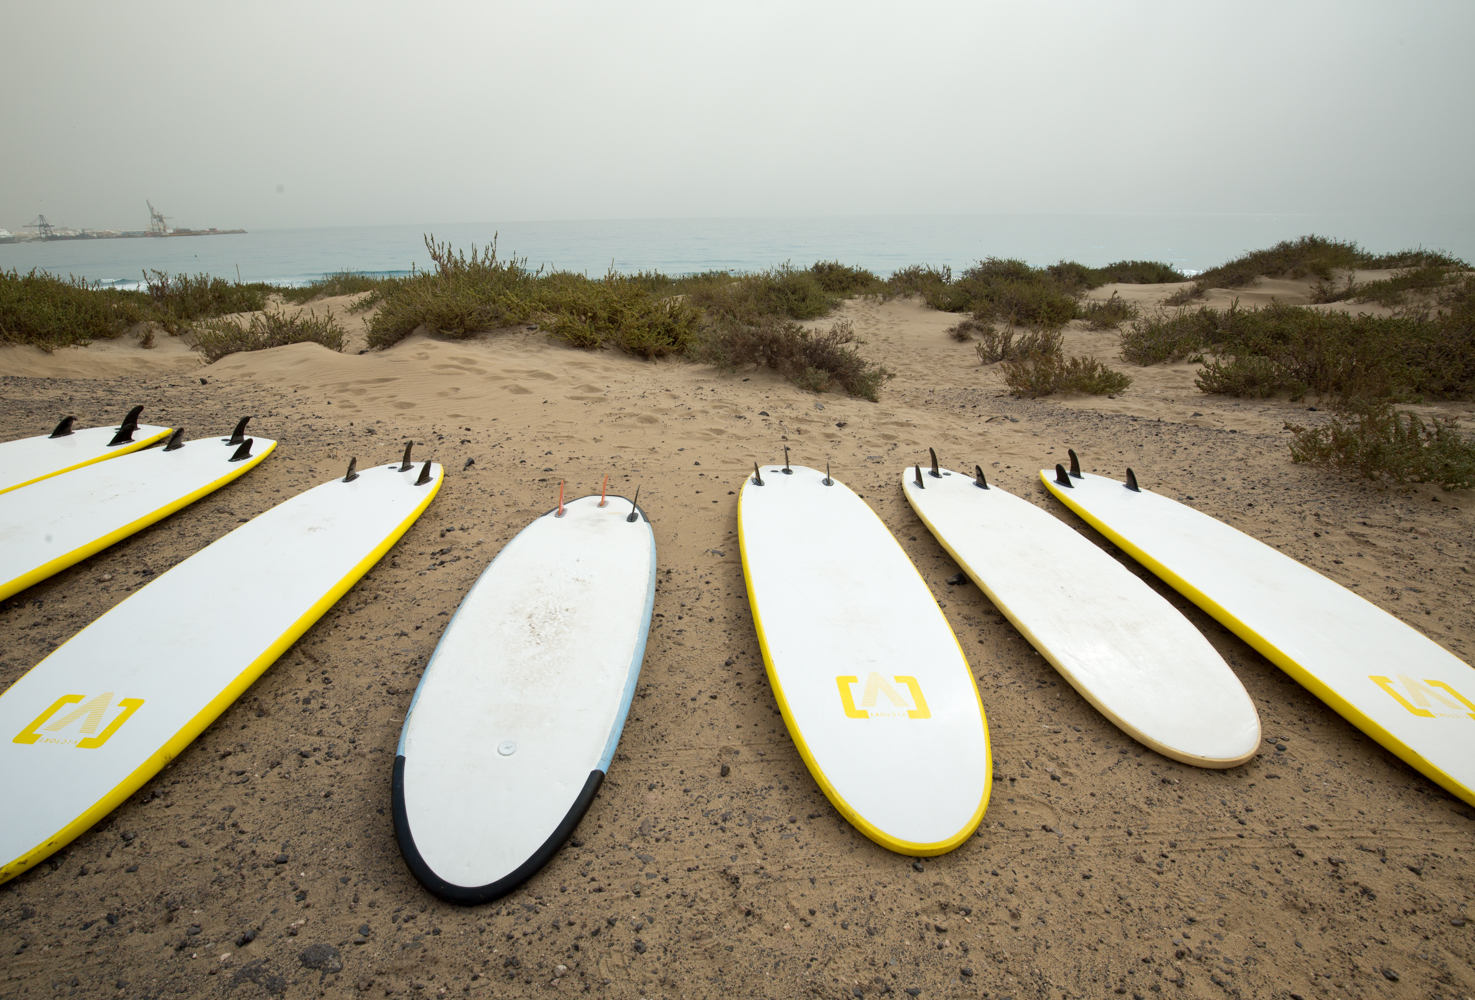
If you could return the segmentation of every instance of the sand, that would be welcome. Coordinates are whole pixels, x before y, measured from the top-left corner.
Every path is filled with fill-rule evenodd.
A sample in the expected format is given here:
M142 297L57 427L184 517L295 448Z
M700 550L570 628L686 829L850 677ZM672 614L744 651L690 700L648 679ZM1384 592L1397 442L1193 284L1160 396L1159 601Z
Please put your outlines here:
M313 344L229 357L207 368L164 338L149 352L127 342L55 353L0 350L0 438L39 432L67 413L98 424L140 401L146 419L205 433L253 413L252 429L282 446L248 477L0 606L0 687L8 684L133 589L272 504L360 463L397 458L406 439L449 469L442 495L399 545L164 772L88 834L0 891L0 996L368 996L845 997L893 992L925 997L1472 996L1475 813L1377 746L1207 616L1128 562L1210 637L1261 710L1265 752L1236 770L1202 771L1161 758L1122 735L1064 683L972 585L948 585L957 568L915 518L896 485L897 471L935 447L944 462L972 466L1102 543L1038 485L1035 471L1077 449L1087 469L1117 475L1130 463L1144 484L1218 515L1348 585L1469 661L1475 648L1471 497L1430 487L1385 488L1291 464L1283 424L1325 418L1314 402L1238 401L1197 393L1191 364L1127 369L1137 382L1119 397L1020 401L943 330L957 320L909 301L844 305L869 354L897 372L878 403L804 392L770 375L570 350L526 328L455 342L423 331L385 352L335 354ZM605 473L623 494L637 488L655 527L662 574L641 685L608 780L573 840L525 888L489 907L456 909L424 893L401 863L388 814L392 754L413 687L451 611L502 543L552 503L561 479L574 497L597 489ZM817 790L780 721L759 660L736 546L735 493L752 461L778 461L787 443L794 462L831 468L878 509L936 593L974 665L994 740L996 791L979 833L951 855L918 861L886 852L850 829ZM1071 328L1067 348L1113 359L1115 335ZM1305 298L1305 284L1267 284L1235 294ZM1122 295L1160 302L1164 286L1122 286ZM1468 417L1465 404L1425 409Z

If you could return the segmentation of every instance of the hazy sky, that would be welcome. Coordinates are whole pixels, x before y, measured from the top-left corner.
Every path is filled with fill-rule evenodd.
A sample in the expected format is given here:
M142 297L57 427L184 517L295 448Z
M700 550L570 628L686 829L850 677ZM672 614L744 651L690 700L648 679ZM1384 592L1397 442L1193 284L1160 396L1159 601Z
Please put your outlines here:
M1472 212L1475 3L1184 2L728 3L171 3L52 3L7 4L0 104L0 227L17 228L42 211L57 225L144 228L147 197L183 226L256 227L608 218L1026 212Z

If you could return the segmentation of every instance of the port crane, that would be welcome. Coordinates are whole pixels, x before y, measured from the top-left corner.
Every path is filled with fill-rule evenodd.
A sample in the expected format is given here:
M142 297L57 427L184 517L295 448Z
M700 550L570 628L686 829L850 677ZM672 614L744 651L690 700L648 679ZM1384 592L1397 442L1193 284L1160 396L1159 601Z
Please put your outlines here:
M170 230L167 221L170 217L164 217L146 198L146 202L150 212L150 220L148 232L154 235L167 235Z
M40 236L44 239L49 239L53 234L53 228L44 215L38 215L37 220L24 227L38 229Z

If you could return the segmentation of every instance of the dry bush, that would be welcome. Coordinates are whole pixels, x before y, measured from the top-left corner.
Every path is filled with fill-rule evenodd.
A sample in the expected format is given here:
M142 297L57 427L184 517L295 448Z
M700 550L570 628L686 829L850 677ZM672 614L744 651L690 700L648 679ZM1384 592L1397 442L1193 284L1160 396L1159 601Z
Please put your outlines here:
M328 309L324 317L307 312L291 318L281 311L252 314L247 325L231 319L217 319L208 321L195 328L188 337L194 346L210 364L232 353L259 350L304 342L315 342L334 351L342 351L344 331Z
M1293 461L1325 468L1353 471L1364 478L1397 482L1433 482L1450 489L1475 487L1475 445L1461 437L1455 418L1437 418L1427 424L1411 412L1395 410L1389 402L1379 402L1349 406L1322 427L1310 428L1286 424L1293 436L1290 448Z
M757 323L744 323L729 319L709 327L693 353L696 359L729 370L752 364L770 368L805 389L822 393L838 385L852 395L877 401L880 386L894 374L863 358L854 345L859 344L848 321L837 322L826 333L814 333L793 322L768 317Z
M1027 357L1020 360L1006 361L1002 367L1005 382L1010 391L1020 396L1033 398L1059 392L1078 392L1101 395L1123 392L1133 382L1130 377L1109 367L1095 358L1081 357L1066 357L1059 353Z
M1035 357L1058 356L1063 350L1063 336L1059 331L1033 330L1015 339L1015 331L1009 328L999 331L990 324L980 326L978 333L979 341L974 347L982 364L991 364L1003 361L1022 361Z

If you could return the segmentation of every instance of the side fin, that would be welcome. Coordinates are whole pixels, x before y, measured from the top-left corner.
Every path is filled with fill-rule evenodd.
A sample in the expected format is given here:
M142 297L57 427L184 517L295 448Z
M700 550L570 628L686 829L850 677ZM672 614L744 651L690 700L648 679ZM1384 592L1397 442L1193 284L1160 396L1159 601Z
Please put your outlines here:
M1055 482L1059 485L1069 488L1075 487L1063 465L1056 463L1056 475Z
M254 439L247 437L232 455L229 460L231 462L241 461L251 457L251 450Z
M975 485L982 489L989 489L984 472L979 465L975 465L975 470L976 476Z
M356 470L356 456L350 459L345 477L341 481L345 483L351 482L360 477Z
M430 471L432 463L429 459L423 465L419 476L413 485L420 486L430 483L432 477Z
M249 415L241 418L233 430L227 442L227 445L239 445L245 440L244 433L247 425L253 417Z
M71 435L73 431L74 416L69 415L63 418L57 425L49 437L54 439Z
M183 428L176 428L162 451L169 452L184 448L184 432Z
M1138 482L1133 471L1129 466L1126 471L1126 477L1125 488L1134 492L1141 492Z
M412 468L411 453L413 445L413 441L409 441L406 445L401 464L398 471L403 472L409 471Z
M1068 449L1068 454L1070 463L1069 472L1072 477L1078 479L1083 478L1080 468L1079 460L1077 455L1073 449Z
M941 474L939 468L938 461L935 449L929 447L929 452L931 460L931 469L929 474L934 478L941 478Z

